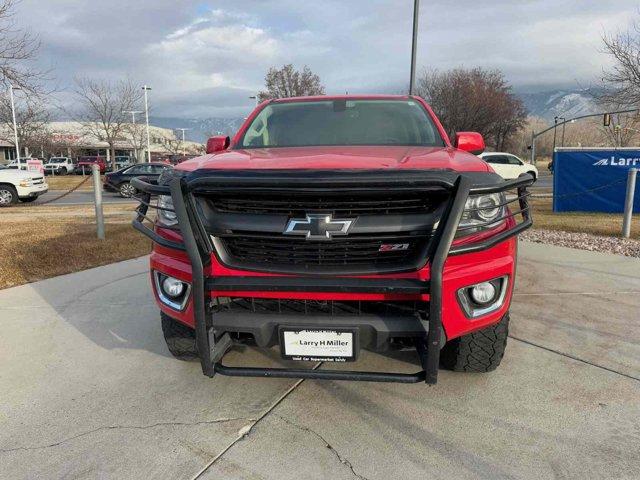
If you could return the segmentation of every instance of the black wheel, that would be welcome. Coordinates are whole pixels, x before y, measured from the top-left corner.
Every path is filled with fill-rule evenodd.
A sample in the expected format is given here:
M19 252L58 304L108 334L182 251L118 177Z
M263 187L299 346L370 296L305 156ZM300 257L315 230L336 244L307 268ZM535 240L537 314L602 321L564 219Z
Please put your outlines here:
M21 202L30 203L35 201L36 199L37 201L37 197L25 197L20 199Z
M162 328L166 344L171 354L175 357L182 360L194 360L198 358L197 346L196 345L195 331L161 312L161 318Z
M0 185L0 207L5 207L9 206L14 205L18 202L18 195L16 189L11 185Z
M58 174L63 176L68 174L68 170L64 167L59 170Z
M132 186L129 182L124 182L126 183L122 183L119 187L119 193L121 197L125 198L129 198L134 196L137 192L136 188Z
M489 372L494 370L500 365L506 346L508 333L509 313L506 313L498 323L446 343L441 351L440 360L440 366L449 370L471 372Z

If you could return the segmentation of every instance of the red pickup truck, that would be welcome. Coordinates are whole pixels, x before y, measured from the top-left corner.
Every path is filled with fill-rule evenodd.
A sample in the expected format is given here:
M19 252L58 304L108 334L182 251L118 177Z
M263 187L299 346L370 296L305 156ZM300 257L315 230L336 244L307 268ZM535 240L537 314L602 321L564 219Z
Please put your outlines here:
M242 376L436 383L439 366L452 370L486 372L498 367L505 349L516 266L517 234L531 225L526 187L534 181L530 176L504 182L478 155L485 147L478 133L459 132L453 144L431 109L421 98L412 96L324 96L270 100L259 105L233 137L211 137L205 155L179 164L155 181L138 178L131 182L142 194L134 227L155 241L150 263L152 284L168 349L178 358L200 358L203 373ZM422 369L414 373L352 371L345 369L310 368L310 362L349 362L358 360L361 349L377 350L414 349ZM283 358L301 362L301 368L230 367L222 362L224 354L238 342L265 348L278 346ZM156 219L149 225L148 208L157 208Z
M77 165L75 170L76 174L89 175L92 171L92 165L97 164L99 168L99 173L104 174L107 169L106 160L104 157L96 156L85 156L79 158Z

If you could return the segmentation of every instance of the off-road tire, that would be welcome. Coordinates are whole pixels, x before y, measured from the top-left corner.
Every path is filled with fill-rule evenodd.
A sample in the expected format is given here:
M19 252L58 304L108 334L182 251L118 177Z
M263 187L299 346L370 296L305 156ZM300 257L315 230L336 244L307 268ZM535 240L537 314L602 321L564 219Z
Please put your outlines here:
M18 202L18 194L16 189L12 185L2 184L0 186L0 192L3 192L3 198L8 198L8 202L4 203L0 203L0 207L6 207L14 205Z
M440 366L444 369L463 372L477 372L481 373L493 371L500 365L506 346L508 334L509 316L508 311L499 322L483 329L452 340L446 343L440 353Z
M176 358L183 360L194 360L198 358L197 348L195 335L195 331L161 312L161 320L162 328L166 344L171 354Z

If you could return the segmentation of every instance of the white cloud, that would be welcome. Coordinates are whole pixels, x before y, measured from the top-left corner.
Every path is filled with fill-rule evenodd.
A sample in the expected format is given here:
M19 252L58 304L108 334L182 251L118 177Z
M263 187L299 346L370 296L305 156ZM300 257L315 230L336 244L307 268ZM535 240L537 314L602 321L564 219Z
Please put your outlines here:
M158 112L172 112L175 116L228 114L233 110L243 116L253 104L247 97L261 87L267 68L288 63L307 65L320 75L329 92L401 91L408 83L413 1L407 0L324 0L320 2L244 0L186 0L177 6L175 0L111 0L103 3L90 0L22 0L16 19L21 26L28 26L42 37L41 63L46 67L53 66L58 83L69 86L74 76L128 76L153 86L153 98ZM422 67L445 69L457 66L482 66L501 69L514 85L567 86L597 80L609 60L599 50L601 32L625 29L638 14L637 0L618 0L614 2L577 2L573 0L498 0L478 2L474 0L432 0L421 4L418 65Z

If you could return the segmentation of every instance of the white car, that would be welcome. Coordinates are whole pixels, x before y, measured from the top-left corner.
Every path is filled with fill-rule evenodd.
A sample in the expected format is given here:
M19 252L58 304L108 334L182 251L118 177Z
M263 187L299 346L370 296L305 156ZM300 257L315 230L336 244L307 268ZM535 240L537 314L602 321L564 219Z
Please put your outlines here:
M46 174L63 175L74 172L76 166L73 161L73 160L67 157L51 157L44 165L44 170Z
M533 176L535 181L538 177L538 169L533 165L522 160L513 154L500 152L484 152L478 156L490 165L496 173L505 179L514 179L528 173Z
M0 207L15 205L18 201L29 202L36 200L38 196L48 191L48 187L43 174L36 172L29 172L16 169L6 168L0 169Z

